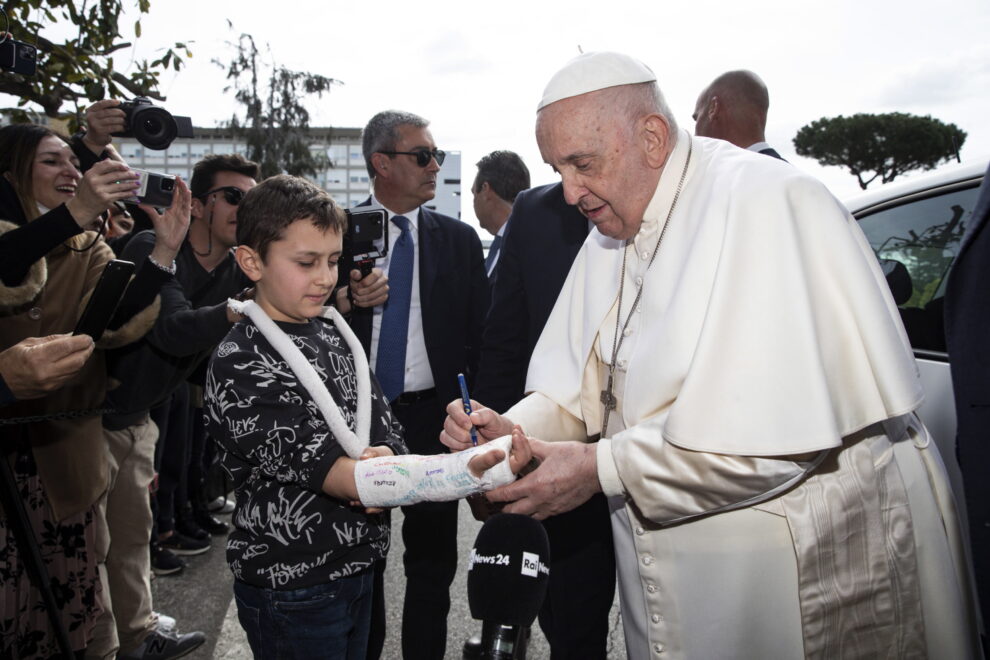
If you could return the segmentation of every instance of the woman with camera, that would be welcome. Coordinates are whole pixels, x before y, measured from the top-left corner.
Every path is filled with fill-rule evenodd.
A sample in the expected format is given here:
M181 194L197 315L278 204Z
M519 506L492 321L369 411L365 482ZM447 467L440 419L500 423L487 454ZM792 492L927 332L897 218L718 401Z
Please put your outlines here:
M86 648L94 620L102 609L95 547L94 507L107 486L107 462L101 422L101 405L109 388L103 350L137 341L152 325L158 311L157 291L173 275L172 263L189 223L189 191L180 181L173 206L163 215L147 207L158 237L150 259L138 269L103 337L81 371L56 391L29 401L16 401L0 409L0 458L12 469L16 487L46 568L61 623L77 656ZM133 196L139 179L124 163L94 155L109 144L109 135L91 109L89 139L68 141L46 127L30 124L9 125L0 130L0 352L27 338L71 333L106 264L115 256L98 232L83 230L115 203ZM48 657L62 653L40 591L29 577L25 549L30 547L28 540L12 531L14 512L6 505L0 513L0 657ZM80 171L80 159L91 165L84 175Z

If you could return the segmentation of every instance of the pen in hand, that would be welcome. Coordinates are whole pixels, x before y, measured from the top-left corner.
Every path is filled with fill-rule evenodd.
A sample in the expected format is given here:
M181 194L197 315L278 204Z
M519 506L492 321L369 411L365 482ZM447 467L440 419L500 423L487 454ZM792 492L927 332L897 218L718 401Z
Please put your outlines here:
M465 378L463 373L458 373L458 378L462 399L464 412L470 416L472 412L471 402ZM473 424L470 430L471 441L473 446L477 446L478 442L477 432Z

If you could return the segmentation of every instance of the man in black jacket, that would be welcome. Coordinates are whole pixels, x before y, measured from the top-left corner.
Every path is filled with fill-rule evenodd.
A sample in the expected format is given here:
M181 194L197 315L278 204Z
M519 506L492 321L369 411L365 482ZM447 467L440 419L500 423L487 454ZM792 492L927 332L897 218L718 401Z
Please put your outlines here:
M472 381L476 371L482 328L489 295L480 240L472 227L424 206L436 195L436 175L446 154L437 149L426 120L408 112L384 111L373 117L363 131L363 150L367 168L375 184L372 202L388 211L388 255L380 270L364 284L384 273L388 280L388 301L368 309L363 283L350 279L351 296L357 305L350 323L368 353L370 363L405 432L405 442L413 454L435 454L447 451L439 441L447 403L459 396L457 374L462 372ZM446 620L450 605L449 588L457 567L457 501L403 507L404 568L407 580L403 610L402 645L404 658L443 658L446 644ZM377 657L384 639L384 610L379 586L369 643L369 657Z
M990 465L990 440L986 435L990 418L990 395L986 389L990 377L990 358L987 351L987 341L990 329L990 307L987 303L985 274L990 260L990 231L986 228L990 217L990 169L987 170L972 217L967 226L948 280L945 299L945 327L957 416L956 457L962 472L976 585L984 624L990 621L990 482L986 479Z
M477 386L472 396L501 413L522 399L529 360L576 255L589 232L589 221L574 207L566 204L561 183L526 190L517 196L507 225L484 334ZM553 660L606 657L608 618L615 591L615 564L607 502L600 492L581 507L543 521L551 544L551 568L548 592L539 616L540 626L549 641Z

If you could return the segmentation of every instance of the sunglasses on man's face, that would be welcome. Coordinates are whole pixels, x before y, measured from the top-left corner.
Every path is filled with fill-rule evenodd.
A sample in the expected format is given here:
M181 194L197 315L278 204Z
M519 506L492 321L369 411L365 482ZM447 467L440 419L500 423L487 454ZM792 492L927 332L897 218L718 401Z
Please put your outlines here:
M416 157L416 164L420 167L426 167L430 164L431 160L435 159L438 165L442 165L446 156L445 151L434 148L430 150L423 149L414 151L385 151L379 152L388 155L408 155Z
M229 204L233 206L237 206L243 198L246 193L240 189L233 186L226 186L214 189L202 195L203 199L214 193L222 192L225 200Z

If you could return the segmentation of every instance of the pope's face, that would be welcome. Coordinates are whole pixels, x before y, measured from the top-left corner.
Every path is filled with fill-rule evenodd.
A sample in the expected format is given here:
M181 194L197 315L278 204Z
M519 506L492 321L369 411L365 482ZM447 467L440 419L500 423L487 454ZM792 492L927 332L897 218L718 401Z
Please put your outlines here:
M642 141L635 141L637 130L636 121L628 117L600 92L593 92L555 102L542 109L537 116L536 136L543 159L560 174L567 203L576 206L596 227L603 235L618 239L628 239L634 237L641 226L644 212L655 191L651 184Z

